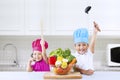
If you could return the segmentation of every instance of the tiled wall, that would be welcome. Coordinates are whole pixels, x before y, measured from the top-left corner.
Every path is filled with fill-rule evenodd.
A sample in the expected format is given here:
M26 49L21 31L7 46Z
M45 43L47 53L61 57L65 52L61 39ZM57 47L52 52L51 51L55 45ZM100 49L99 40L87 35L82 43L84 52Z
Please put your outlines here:
M17 56L18 64L17 66L9 65L0 65L0 71L25 71L26 65L27 62L32 52L31 44L34 39L39 38L39 36L1 36L0 39L0 54L3 54L4 51L3 50L4 45L10 43L14 45L17 49L17 54L16 52ZM106 38L98 37L96 43L95 53L94 58L94 64L96 69L101 69L101 66L106 66L106 50L107 44L112 43L120 43L120 39L116 38ZM70 48L73 53L74 51L73 40L72 36L45 36L45 40L47 40L49 44L49 48L47 50L48 55L52 50L59 48L64 48L62 49L69 48ZM10 54L7 54L6 57L10 57L8 55ZM15 57L13 54L13 58Z

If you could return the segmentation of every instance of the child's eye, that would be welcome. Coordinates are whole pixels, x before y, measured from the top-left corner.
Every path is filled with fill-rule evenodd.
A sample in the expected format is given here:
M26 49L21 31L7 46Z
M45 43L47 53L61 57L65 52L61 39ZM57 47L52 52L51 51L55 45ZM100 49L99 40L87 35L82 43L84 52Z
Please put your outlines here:
M80 46L80 44L76 44L76 46Z

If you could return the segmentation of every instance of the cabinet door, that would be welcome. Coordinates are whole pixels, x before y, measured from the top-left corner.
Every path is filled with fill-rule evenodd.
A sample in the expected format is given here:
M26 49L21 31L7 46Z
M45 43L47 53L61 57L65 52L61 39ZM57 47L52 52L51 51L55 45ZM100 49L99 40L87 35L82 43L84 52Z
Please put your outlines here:
M24 1L22 0L0 0L0 35L19 35L24 34L24 28L23 30L24 26Z
M39 35L42 33L40 32L41 26L40 28L41 24L41 20L42 21L43 27L43 32L45 35L49 34L49 9L48 11L49 5L49 1L47 0L25 0L25 34L28 35Z
M120 35L119 30L120 32L120 8L119 10L120 4L119 6L120 1L118 0L95 0L97 1L93 2L93 6L90 16L91 14L91 19L92 19L99 23L101 30L102 30L100 34L103 35Z
M53 27L54 32L53 30L54 33L52 34L59 35L72 35L74 30L81 27L85 27L88 28L89 26L89 22L88 18L89 19L87 14L85 12L85 8L90 4L85 0L51 0L54 2L50 4L52 5L51 8L52 9L51 12L52 16L51 19L53 20L52 25L54 28Z

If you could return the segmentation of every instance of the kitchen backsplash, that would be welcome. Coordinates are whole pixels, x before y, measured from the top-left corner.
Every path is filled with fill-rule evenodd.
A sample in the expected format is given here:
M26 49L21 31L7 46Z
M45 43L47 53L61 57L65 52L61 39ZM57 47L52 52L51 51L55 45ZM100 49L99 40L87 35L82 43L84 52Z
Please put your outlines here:
M31 44L34 39L35 41L35 39L40 37L38 36L1 36L0 39L0 71L25 71L27 62L30 57L30 56L32 52ZM108 38L102 37L98 37L96 41L96 45L95 49L94 60L95 69L98 70L105 70L109 69L105 67L108 65L106 63L106 50L107 44L114 43L119 43L120 45L120 38L111 38L113 37ZM47 40L49 44L49 46L47 50L47 55L53 50L59 48L64 48L62 49L69 48L70 48L72 53L73 51L74 53L74 47L73 40L72 36L45 36L45 40ZM5 59L10 59L12 60L13 58L13 65L12 63L8 64L10 63L3 64L2 65L2 61L4 62ZM10 44L8 48L7 46L5 50L4 49L4 48L6 44ZM5 52L6 49L7 51L8 49L7 54ZM5 53L6 55L4 55Z

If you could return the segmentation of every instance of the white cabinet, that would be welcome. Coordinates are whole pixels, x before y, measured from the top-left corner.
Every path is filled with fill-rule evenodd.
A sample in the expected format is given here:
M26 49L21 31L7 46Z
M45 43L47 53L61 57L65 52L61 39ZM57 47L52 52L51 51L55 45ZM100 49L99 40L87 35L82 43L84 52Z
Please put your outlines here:
M79 27L87 27L90 31L90 33L93 29L93 21L95 21L100 25L101 31L98 35L107 36L111 36L111 35L115 36L116 35L120 35L120 17L120 9L119 11L120 4L119 6L120 1L118 0L51 0L53 1L51 9L52 19L52 24L54 35L71 35L73 33L74 29L77 29ZM85 14L84 11L84 9L88 6L92 6L91 10L90 10L89 14Z
M49 24L49 1L47 0L25 0L25 35L40 35L41 31L40 33L41 29L40 31L41 27L40 28L41 24L41 20L43 23L43 31L45 35L49 34L49 27L50 29Z
M53 20L52 25L53 28L54 26L53 30L55 31L53 31L54 33L52 34L57 35L72 35L74 30L78 28L83 27L89 28L89 15L85 13L85 9L88 5L89 7L89 0L51 0L54 2L50 3L53 5L51 7L52 11L51 9L52 14L51 12L52 16L52 22Z
M42 19L43 25L44 34L49 34L49 9L48 11L49 7L49 1L47 0L0 0L0 12L1 10L0 15L0 35L40 35L41 31L40 33L40 22Z
M119 11L120 4L119 6L120 1L118 0L97 0L92 3L93 4L92 9L90 15L90 19L93 20L94 20L99 23L101 29L102 31L98 34L102 35L106 35L109 36L114 35L112 36L120 35L120 9Z
M23 34L24 32L24 28L23 30L24 26L24 2L23 4L24 0L0 0L0 35L14 35Z
M72 35L74 30L80 27L85 27L89 29L90 31L91 32L93 28L93 23L91 22L95 21L99 24L102 31L98 34L101 35L120 35L119 30L120 32L120 26L119 28L120 22L120 9L119 11L120 4L119 6L120 1L118 0L75 0L0 0L0 35L40 35L40 22L42 19L43 23L43 31L45 35ZM92 8L88 14L85 13L85 8L88 6L92 6Z

